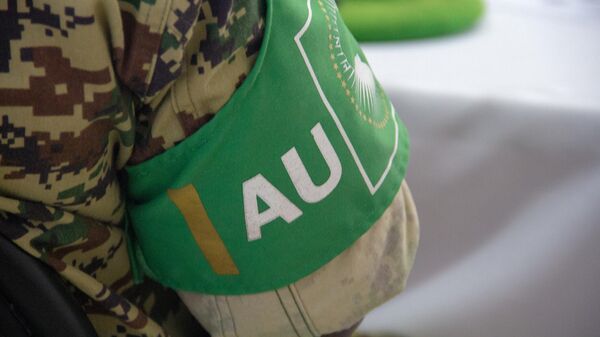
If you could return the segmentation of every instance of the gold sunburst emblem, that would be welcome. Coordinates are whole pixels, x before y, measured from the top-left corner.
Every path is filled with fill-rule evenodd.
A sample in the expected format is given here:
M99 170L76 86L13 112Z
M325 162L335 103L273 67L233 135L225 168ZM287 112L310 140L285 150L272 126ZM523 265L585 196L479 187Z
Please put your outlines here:
M380 129L385 128L391 118L390 107L385 104L380 104L384 95L370 67L361 57L359 53L355 53L353 57L348 55L342 44L341 28L338 24L340 21L339 14L335 0L318 0L320 9L324 14L328 31L328 45L330 54L329 58L337 78L354 109L361 119L376 128Z

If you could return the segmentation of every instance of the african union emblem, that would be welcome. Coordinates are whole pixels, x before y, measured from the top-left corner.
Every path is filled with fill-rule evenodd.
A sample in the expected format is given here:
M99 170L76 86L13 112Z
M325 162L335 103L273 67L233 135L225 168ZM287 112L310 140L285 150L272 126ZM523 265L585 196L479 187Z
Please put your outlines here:
M357 42L342 21L335 0L307 0L307 20L295 37L296 42L326 109L334 120L370 192L374 194L386 178L398 149L398 125L394 110L367 62ZM379 138L382 143L390 145L374 149L370 146L372 138ZM365 160L367 152L370 158L377 158L377 160ZM312 24L319 21L325 25L313 25ZM302 43L304 39L310 39L310 43ZM339 96L345 97L345 102L340 101ZM327 29L317 29L316 26L325 27ZM328 62L323 62L323 57L327 57Z
M381 99L384 94L379 84L376 80L369 65L364 61L364 57L359 49L353 48L343 43L349 37L342 37L343 30L340 29L339 13L334 0L319 0L319 8L325 15L328 31L328 42L329 55L333 68L340 83L344 89L347 89L346 94L353 105L355 110L364 121L377 128L381 128L385 127L389 120L390 116L389 105L383 103Z

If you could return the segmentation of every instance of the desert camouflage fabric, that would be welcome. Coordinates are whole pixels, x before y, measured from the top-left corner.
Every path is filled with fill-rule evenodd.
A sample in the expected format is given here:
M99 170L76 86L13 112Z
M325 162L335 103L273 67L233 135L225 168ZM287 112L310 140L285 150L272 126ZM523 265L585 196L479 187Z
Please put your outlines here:
M133 283L123 225L125 207L119 174L124 165L139 163L170 148L209 121L242 82L253 64L262 39L264 6L260 0L0 0L0 234L52 267L63 277L101 337L117 337L200 336L205 334L174 292L149 280L137 285Z

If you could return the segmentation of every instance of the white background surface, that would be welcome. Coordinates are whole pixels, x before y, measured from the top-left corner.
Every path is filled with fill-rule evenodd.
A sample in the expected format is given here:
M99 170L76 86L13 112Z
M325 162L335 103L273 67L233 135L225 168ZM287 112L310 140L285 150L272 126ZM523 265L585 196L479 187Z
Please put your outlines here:
M421 217L421 244L407 291L367 317L361 331L392 331L410 337L600 337L600 2L596 0L489 0L486 16L476 30L459 36L422 41L365 45L364 49L375 73L388 92L411 135L412 146L408 177Z

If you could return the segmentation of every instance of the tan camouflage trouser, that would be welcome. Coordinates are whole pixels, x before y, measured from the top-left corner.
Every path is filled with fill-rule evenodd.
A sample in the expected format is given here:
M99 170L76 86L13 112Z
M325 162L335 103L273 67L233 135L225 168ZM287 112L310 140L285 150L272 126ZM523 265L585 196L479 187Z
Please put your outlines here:
M175 292L148 280L138 285L133 284L122 224L125 208L118 172L127 164L139 163L173 146L209 121L241 83L252 66L262 39L264 4L259 0L0 0L0 232L30 254L49 264L65 279L100 336L196 337L202 335L201 329ZM401 205L396 207L403 220L398 223L400 270L390 272L390 262L381 263L379 272L385 274L378 286L387 287L386 296L402 288L413 259L418 236L416 215L408 191L404 186ZM208 310L201 320L213 334L219 334L214 325L223 323L223 318L213 319L215 311L197 301L187 299L192 308ZM310 288L330 292L333 285L315 275L312 282L322 282L322 286ZM380 230L371 245L391 240ZM370 296L378 297L378 304L385 299L373 289ZM350 336L352 329L336 335ZM243 330L232 335L244 337ZM355 313L353 323L362 316ZM318 291L309 295L318 299ZM400 285L388 287L392 281Z

